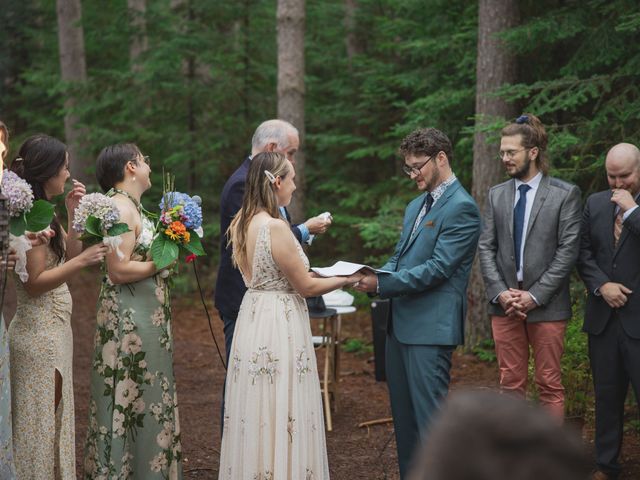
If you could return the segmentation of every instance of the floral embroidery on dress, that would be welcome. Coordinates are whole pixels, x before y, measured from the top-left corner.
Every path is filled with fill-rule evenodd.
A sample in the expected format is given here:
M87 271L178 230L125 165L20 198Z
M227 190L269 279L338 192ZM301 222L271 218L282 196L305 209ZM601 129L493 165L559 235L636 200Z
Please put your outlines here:
M252 379L252 385L255 385L256 379L259 376L265 375L269 376L270 383L272 383L277 372L277 365L278 359L274 357L273 353L265 346L258 348L258 351L253 353L249 362L249 374Z
M240 373L241 365L241 359L236 352L235 354L234 352L233 361L233 373L234 381L237 381L239 373Z
M311 371L309 364L309 358L306 354L306 347L301 348L296 355L296 369L298 376L298 381L302 382L303 378L307 373Z

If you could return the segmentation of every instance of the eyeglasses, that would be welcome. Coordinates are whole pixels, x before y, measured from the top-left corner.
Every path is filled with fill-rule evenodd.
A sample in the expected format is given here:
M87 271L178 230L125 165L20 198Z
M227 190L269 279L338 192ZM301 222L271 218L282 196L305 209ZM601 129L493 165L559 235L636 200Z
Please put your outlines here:
M420 165L411 166L404 164L402 167L403 172L410 177L413 173L417 176L421 175L421 170L428 162L432 160L434 156L432 155L424 162Z
M148 165L150 166L150 157L146 155L143 156L139 157L138 157L133 160L132 161L136 163L142 158L142 161Z
M505 154L507 158L511 160L515 157L516 154L526 150L529 150L531 148L522 148L524 149L516 150L511 150L499 151L498 156L498 157L501 161L504 158Z

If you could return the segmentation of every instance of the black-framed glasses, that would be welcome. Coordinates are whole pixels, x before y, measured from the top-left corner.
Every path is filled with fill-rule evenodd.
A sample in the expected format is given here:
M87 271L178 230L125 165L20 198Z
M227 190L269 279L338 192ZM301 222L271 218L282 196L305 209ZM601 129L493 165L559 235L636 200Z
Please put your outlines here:
M403 172L410 177L413 173L417 176L421 175L421 170L427 163L433 159L435 155L432 155L424 162L420 165L411 166L404 164L402 167Z
M523 151L530 150L530 148L522 148L524 149L515 150L511 150L499 151L498 156L498 157L501 161L505 155L508 159L512 160L515 156L516 154L521 152Z

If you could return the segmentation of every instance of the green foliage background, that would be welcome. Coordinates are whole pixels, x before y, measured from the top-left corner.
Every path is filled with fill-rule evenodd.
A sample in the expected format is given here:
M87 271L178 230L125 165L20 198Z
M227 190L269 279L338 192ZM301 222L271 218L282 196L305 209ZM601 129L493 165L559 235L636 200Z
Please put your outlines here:
M397 239L403 208L416 193L408 179L402 177L395 151L402 137L416 127L434 125L449 133L455 145L455 172L470 188L474 123L477 13L477 2L430 0L359 0L354 31L359 54L349 60L345 47L344 0L328 0L307 3L306 86L308 215L331 209L337 222L326 237L320 237L310 254L317 264L337 257L376 263L383 261ZM169 0L149 1L146 19L149 48L140 61L140 71L133 71L129 62L130 26L126 0L82 0L88 79L78 110L87 129L88 154L93 158L105 144L134 140L152 159L157 187L147 196L149 205L159 198L161 165L176 174L178 187L201 195L205 203L207 245L212 266L217 262L219 193L224 182L248 152L251 134L262 120L276 115L276 0L244 0L237 2L190 0L173 9ZM502 35L519 57L519 81L496 92L517 103L521 110L536 112L550 129L553 173L579 184L585 194L604 187L603 154L616 141L640 141L640 15L637 1L624 0L550 1L520 1L521 24ZM55 0L29 0L8 3L0 12L2 50L0 54L0 116L13 130L13 152L26 136L41 131L63 138L63 98L67 87L60 82Z

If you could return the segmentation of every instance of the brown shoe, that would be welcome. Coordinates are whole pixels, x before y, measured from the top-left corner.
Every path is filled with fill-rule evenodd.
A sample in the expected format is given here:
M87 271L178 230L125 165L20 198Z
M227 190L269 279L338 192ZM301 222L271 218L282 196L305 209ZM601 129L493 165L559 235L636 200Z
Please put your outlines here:
M591 476L591 480L613 480L613 477L612 477L604 472L600 471L601 470L596 470Z

